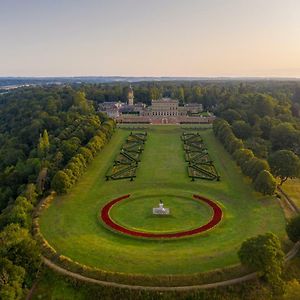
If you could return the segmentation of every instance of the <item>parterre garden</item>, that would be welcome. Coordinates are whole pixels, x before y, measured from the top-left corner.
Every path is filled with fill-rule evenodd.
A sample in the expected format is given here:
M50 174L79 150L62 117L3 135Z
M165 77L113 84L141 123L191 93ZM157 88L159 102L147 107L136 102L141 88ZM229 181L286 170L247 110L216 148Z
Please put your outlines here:
M220 177L209 154L207 149L201 136L197 133L190 133L184 132L182 135L182 139L184 143L185 156L185 160L189 163L188 166L188 171L189 177L191 177L193 181L197 178L200 179L215 180L219 181Z
M136 171L141 158L141 155L144 149L144 145L147 138L147 133L145 132L139 133L141 132L135 133L131 132L125 142L122 146L120 152L114 161L113 166L106 176L106 180L128 179L129 177L131 181L136 177Z
M126 129L118 129L110 141L69 194L55 198L51 205L41 214L40 221L41 233L58 255L62 255L76 262L112 274L109 278L121 282L126 282L125 277L135 276L135 283L138 276L144 279L143 285L168 284L186 284L198 282L199 274L233 266L239 269L237 251L245 238L269 231L277 233L281 238L285 238L285 222L282 210L274 197L266 197L256 193L229 155L215 138L211 129L201 131L201 137L195 129L188 132L179 126L148 126L146 134L131 133ZM206 231L189 236L170 239L162 238L149 239L124 233L107 227L101 216L104 207L111 201L125 195L131 195L123 201L116 202L109 212L110 218L122 227L139 232L155 234L171 234L182 231L189 231L204 225L212 220L213 209L192 196L198 195L215 203L222 211L222 221ZM161 198L171 210L170 216L153 216L151 212ZM127 173L126 166L139 164L133 173ZM186 160L190 164L189 168L195 171L186 172ZM191 181L190 176L196 178L211 179ZM135 180L109 180L124 178L135 178ZM232 276L232 272L228 270L226 277ZM148 142L144 148L146 137ZM197 166L201 171L192 167Z

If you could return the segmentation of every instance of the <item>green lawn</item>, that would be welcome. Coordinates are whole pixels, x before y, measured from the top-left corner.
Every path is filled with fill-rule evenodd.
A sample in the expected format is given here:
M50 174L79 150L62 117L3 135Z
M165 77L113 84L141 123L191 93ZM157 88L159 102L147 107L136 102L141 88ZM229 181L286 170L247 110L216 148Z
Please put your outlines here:
M286 181L282 186L283 191L290 197L300 210L300 179L290 179Z
M209 222L213 215L213 210L206 204L188 197L182 197L175 195L149 195L126 200L121 202L112 208L110 215L113 220L124 227L136 230L155 233L166 233L184 231L199 227ZM159 200L163 198L164 206L170 208L170 215L153 215L152 210L153 207L158 207Z
M180 139L182 132L179 126L151 126L148 131L148 138L135 181L105 181L105 173L111 166L113 160L130 131L119 128L109 143L89 167L86 173L68 195L56 198L52 205L42 214L40 222L42 233L51 245L60 253L78 262L100 268L104 270L142 274L189 274L207 271L238 263L237 251L245 238L269 231L276 233L281 237L285 236L284 229L285 221L282 211L274 198L263 197L255 192L227 153L213 135L210 129L201 132L210 154L221 177L221 182L198 180L193 183L187 175L187 165L184 159L183 145ZM172 208L172 198L174 198L174 209L178 210L181 197L188 199L188 205L192 205L192 194L197 193L207 196L220 204L224 213L223 221L213 230L195 237L169 241L146 240L133 238L112 232L104 227L98 217L101 207L110 200L128 193L131 194L132 199L145 199L145 206L148 200L157 203L157 199L166 199L166 206ZM113 209L119 220L130 226L140 226L148 230L161 230L162 225L166 226L166 230L172 230L166 219L164 224L153 225L154 218L143 223L142 216L136 217L144 207L139 203L136 209L131 201L131 210L122 215L122 205ZM191 207L185 207L186 215L181 214L175 228L194 226L198 222ZM207 217L207 212L198 215L201 219ZM189 225L190 215L194 223Z
M83 287L74 287L72 284L65 281L60 277L56 276L56 274L50 271L46 271L48 272L44 272L42 278L38 282L37 286L34 291L33 295L31 299L34 300L76 300L97 299L94 297Z

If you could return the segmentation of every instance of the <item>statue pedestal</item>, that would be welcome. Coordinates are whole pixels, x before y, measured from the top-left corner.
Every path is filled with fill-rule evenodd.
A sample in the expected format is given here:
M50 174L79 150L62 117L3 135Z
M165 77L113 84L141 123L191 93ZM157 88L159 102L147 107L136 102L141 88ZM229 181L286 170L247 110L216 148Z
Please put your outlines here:
M169 215L170 213L170 212L169 208L164 208L162 201L159 205L159 207L155 208L153 208L153 214L156 215Z
M169 215L170 213L170 212L169 208L164 208L164 210L162 210L159 208L153 208L153 214L156 215Z

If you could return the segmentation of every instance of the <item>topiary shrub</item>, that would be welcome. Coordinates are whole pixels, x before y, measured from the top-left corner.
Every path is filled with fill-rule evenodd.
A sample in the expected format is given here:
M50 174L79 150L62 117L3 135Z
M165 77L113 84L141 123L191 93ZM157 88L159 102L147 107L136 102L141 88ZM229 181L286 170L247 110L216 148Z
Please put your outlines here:
M284 266L284 253L282 249L280 241L278 237L272 233L268 233L250 238L243 242L241 247L239 251L238 250L238 255L242 264L252 270L258 271L260 276L263 276L266 280L272 287L276 293L282 293L283 287L283 282L281 278L283 266Z
M255 190L260 192L265 195L272 195L275 193L276 187L276 181L275 179L270 172L266 170L262 170L258 175L256 178L254 182L254 186Z
M243 170L244 174L252 178L253 181L256 181L255 180L261 171L265 170L269 171L270 170L268 162L266 160L260 159L256 157L253 157L244 164L244 168Z
M53 178L51 184L52 189L56 191L59 194L67 193L67 192L72 185L72 183L69 176L64 172L60 170L60 171L57 172Z
M246 162L254 157L254 156L253 152L249 149L239 149L234 152L233 157L236 161L239 166L241 166L246 163Z

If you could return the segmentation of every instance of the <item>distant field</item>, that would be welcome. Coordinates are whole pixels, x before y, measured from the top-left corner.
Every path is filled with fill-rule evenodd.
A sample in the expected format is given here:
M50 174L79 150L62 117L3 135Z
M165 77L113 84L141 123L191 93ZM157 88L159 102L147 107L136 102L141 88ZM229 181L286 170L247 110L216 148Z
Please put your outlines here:
M180 137L183 131L180 126L149 126L148 138L136 178L133 182L127 180L117 181L105 181L105 173L111 166L113 161L130 130L118 129L109 143L89 167L86 173L68 195L56 198L52 205L42 214L40 221L42 233L51 245L60 253L78 262L105 270L141 274L189 274L208 271L238 263L237 250L246 238L268 231L272 231L281 237L285 236L284 227L285 223L284 216L276 200L271 197L263 197L254 191L231 158L215 138L211 129L201 131L210 154L221 177L221 182L214 182L199 180L192 182L187 174L187 164L184 159L183 145ZM180 209L180 203L175 201L176 196L191 198L194 193L206 196L218 202L223 209L224 219L217 227L206 233L193 237L169 241L144 240L121 235L105 228L98 217L100 209L110 200L126 194L131 194L133 199L149 200L151 205L159 199L166 200L166 206L172 208L172 196L174 200L174 209ZM130 226L141 226L149 231L152 225L148 218L144 223L142 218L130 217L143 211L143 207L139 204L136 208L131 201L130 214L128 209L122 213L122 205L115 213L121 222ZM185 217L182 213L175 229L178 230L182 221L182 227L189 228L195 226L195 216L191 213L190 221L188 209ZM172 223L166 220L165 225L172 231ZM204 211L198 215L203 219L207 218ZM160 225L152 230L160 230Z

